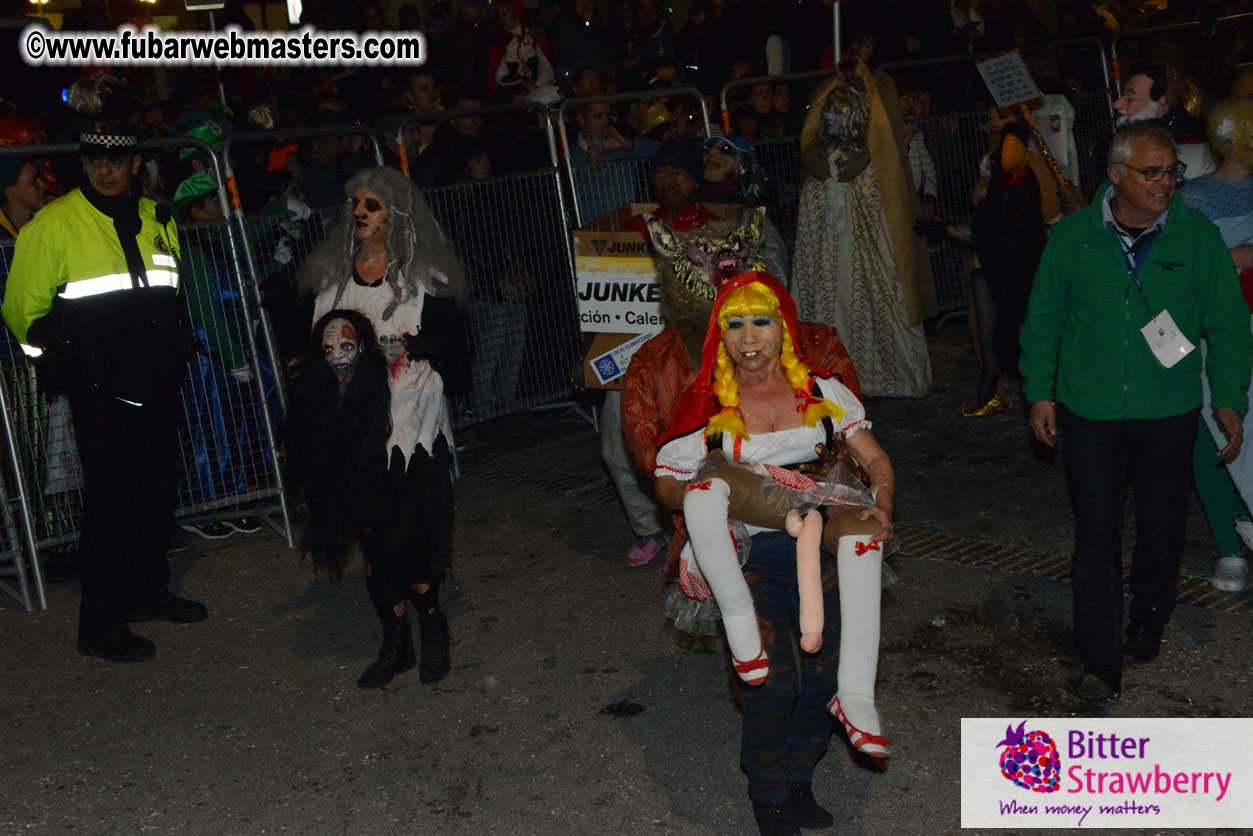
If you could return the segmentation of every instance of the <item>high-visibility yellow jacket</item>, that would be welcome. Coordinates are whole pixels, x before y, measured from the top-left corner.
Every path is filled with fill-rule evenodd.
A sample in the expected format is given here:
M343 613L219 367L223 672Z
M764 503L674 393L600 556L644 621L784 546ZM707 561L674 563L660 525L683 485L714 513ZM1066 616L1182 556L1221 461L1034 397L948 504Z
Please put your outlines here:
M27 343L31 324L45 317L62 356L57 359L63 373L72 371L76 378L120 397L139 401L176 387L185 366L187 343L183 302L178 296L177 230L173 221L158 223L155 204L146 198L139 201L140 232L136 239L146 274L146 285L132 279L112 218L95 209L78 188L44 207L20 230L10 268L2 309L3 318L28 354L40 354Z
M30 324L50 312L55 298L78 299L110 292L133 289L125 258L112 219L94 208L78 188L44 207L20 231L12 262L3 303L3 318L20 342L24 343ZM177 287L177 263L171 247L177 248L177 230L173 221L163 225L157 222L154 202L142 197L138 203L142 227L137 239L150 287Z

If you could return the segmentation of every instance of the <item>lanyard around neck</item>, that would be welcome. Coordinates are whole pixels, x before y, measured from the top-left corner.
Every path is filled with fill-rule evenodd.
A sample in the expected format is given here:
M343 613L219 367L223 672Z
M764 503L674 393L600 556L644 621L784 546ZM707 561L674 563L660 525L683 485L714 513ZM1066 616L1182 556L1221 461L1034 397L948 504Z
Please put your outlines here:
M1146 259L1149 251L1155 242L1159 230L1153 230L1144 232L1141 237L1148 236L1148 240L1137 250L1133 249L1134 243L1129 246L1121 233L1115 233L1123 250L1130 277L1145 305L1150 319L1154 319L1153 310L1138 276L1139 271Z

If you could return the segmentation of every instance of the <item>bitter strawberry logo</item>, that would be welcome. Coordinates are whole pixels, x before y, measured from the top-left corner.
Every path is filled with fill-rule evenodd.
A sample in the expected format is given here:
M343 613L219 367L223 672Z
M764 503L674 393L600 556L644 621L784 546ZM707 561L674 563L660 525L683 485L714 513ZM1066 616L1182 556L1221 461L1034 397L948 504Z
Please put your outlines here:
M1007 725L1005 739L996 745L1005 747L1001 753L999 763L1002 775L1014 784L1034 792L1051 793L1059 790L1060 776L1060 760L1056 744L1046 732L1038 730L1025 732L1026 720L1015 729Z

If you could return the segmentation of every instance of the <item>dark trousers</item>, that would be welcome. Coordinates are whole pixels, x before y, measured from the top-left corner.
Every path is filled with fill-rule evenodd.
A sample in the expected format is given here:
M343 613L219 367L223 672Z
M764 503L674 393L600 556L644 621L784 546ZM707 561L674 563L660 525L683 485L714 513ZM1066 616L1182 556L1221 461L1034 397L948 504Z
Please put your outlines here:
M1175 606L1176 583L1185 541L1185 524L1192 482L1192 453L1197 427L1198 410L1165 419L1100 421L1087 420L1059 405L1059 422L1070 497L1076 520L1076 543L1072 561L1074 638L1085 669L1119 673L1122 666L1122 565L1121 532L1126 481L1129 474L1135 494L1136 536L1130 575L1131 604L1129 617L1134 621L1165 625Z
M135 406L87 387L72 388L69 398L84 479L83 498L84 506L80 540L82 594L79 625L80 634L94 634L123 624L127 602L149 600L165 595L170 573L167 557L177 499L179 456L177 425L177 399L172 395L157 403Z
M840 614L836 562L832 556L823 552L821 566L824 595L823 644L818 654L804 654L798 665L792 639L799 620L799 596L796 565L796 541L784 532L765 532L754 537L744 572L754 603L762 639L770 662L768 678L761 686L746 687L742 719L741 765L748 777L750 799L764 803L777 803L787 798L789 781L810 782L815 765L825 753L835 724L825 705L836 692L840 627Z
M372 517L358 535L365 561L370 568L369 590L377 611L386 624L390 619L385 614L406 598L412 586L424 584L438 585L450 563L455 508L451 479L452 453L446 438L441 434L436 437L433 454L418 446L406 463L398 448L392 447L389 469L384 476Z

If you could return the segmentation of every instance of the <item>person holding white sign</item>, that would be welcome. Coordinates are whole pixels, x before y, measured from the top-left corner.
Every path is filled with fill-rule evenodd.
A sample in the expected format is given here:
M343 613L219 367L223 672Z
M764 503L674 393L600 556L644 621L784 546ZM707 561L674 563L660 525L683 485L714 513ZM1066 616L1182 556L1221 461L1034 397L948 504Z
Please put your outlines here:
M1108 158L1109 181L1100 187L1092 204L1054 226L1037 272L1021 336L1024 395L1031 404L1030 423L1036 438L1052 448L1061 436L1070 497L1076 520L1072 573L1074 636L1084 670L1076 689L1082 699L1111 699L1120 693L1124 654L1144 663L1158 656L1163 630L1174 608L1192 474L1192 452L1202 400L1201 353L1195 349L1204 331L1209 348L1206 370L1217 421L1228 439L1219 456L1229 462L1239 453L1253 346L1248 317L1229 254L1216 228L1175 195L1182 170L1171 135L1159 126L1138 124L1123 128L1113 137ZM1137 538L1130 573L1132 600L1126 640L1122 638L1122 510L1127 473L1136 489Z

